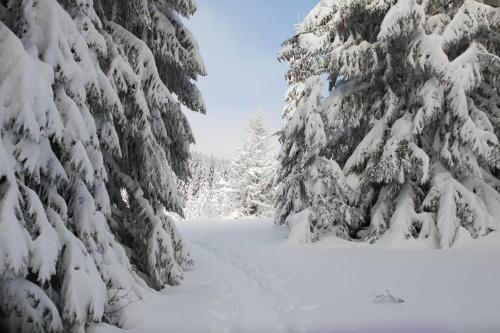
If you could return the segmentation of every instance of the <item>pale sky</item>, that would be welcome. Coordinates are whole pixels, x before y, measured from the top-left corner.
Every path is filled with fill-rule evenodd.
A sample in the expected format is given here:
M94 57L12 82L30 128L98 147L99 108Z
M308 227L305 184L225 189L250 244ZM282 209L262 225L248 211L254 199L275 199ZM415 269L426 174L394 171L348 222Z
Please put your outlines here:
M280 44L294 33L294 27L316 4L318 0L254 0L250 1L232 0L198 0L198 11L192 19L187 22L187 26L194 34L198 41L208 72L208 77L200 79L198 84L208 108L207 116L190 112L186 112L198 144L192 148L203 153L220 157L233 157L243 140L248 119L254 110L261 109L266 115L269 126L274 130L281 128L281 117L286 84L284 77L287 67L285 63L280 64L276 59Z

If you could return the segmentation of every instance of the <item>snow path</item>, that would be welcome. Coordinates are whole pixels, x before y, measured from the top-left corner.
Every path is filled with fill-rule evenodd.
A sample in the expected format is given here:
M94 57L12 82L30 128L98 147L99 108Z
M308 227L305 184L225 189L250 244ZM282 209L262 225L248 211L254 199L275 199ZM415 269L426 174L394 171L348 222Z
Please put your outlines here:
M223 333L230 332L288 332L292 333L313 332L441 333L456 332L500 332L500 234L496 233L480 241L465 242L455 249L436 251L409 243L406 249L394 250L374 247L368 248L336 241L313 245L295 245L286 243L284 230L265 220L241 220L237 221L207 221L179 223L180 231L184 236L195 261L195 268L186 274L183 285L168 289L147 299L145 303L134 303L128 310L126 326L131 329L126 332L149 333L172 332L176 333L203 332ZM373 296L386 288L405 300L402 304L374 304ZM123 332L101 324L90 332Z
M211 262L218 267L223 267L222 271L232 278L227 285L221 287L221 297L216 304L221 305L222 309L216 309L212 311L220 321L220 325L213 326L213 331L219 332L250 331L256 332L260 329L271 329L277 332L295 332L292 328L287 326L287 322L283 318L286 312L294 308L293 304L287 300L287 295L275 289L279 280L268 268L261 264L254 264L246 262L244 258L235 254L231 250L219 248L213 242L197 241L191 244L199 248L195 250L198 255L202 252L207 252L199 259L205 259L205 262ZM232 322L227 322L229 312ZM236 317L238 322L233 322Z

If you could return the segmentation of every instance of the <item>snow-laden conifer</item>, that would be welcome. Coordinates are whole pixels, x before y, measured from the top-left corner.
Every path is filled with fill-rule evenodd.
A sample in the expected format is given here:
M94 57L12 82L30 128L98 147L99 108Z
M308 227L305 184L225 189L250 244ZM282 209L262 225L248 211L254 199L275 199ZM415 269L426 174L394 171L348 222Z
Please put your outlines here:
M205 112L205 108L201 95L192 81L199 75L204 75L205 71L195 39L183 23L179 15L190 16L197 8L192 1L173 2L153 1L105 1L98 7L102 13L109 56L106 72L116 93L121 96L125 121L117 126L121 156L104 156L111 175L110 195L115 206L113 217L118 223L114 224L123 242L135 252L137 266L149 275L154 286L162 287L166 284L178 284L182 278L182 267L190 266L192 262L175 227L173 218L164 211L182 212L182 205L177 193L175 178L184 179L188 176L189 144L195 142L190 127L181 109L181 102L194 111ZM123 189L128 193L129 200L126 204L122 199Z
M284 45L284 57L292 64L289 76L291 83L287 112L297 114L301 111L296 98L304 88L296 84L321 75L328 76L330 94L315 109L324 114L324 125L327 141L325 154L341 167L349 188L334 196L334 201L345 202L346 192L354 191L353 203L369 228L358 235L373 241L387 234L397 238L429 238L437 240L443 248L452 245L459 228L463 227L474 237L487 234L489 230L498 228L499 189L497 180L499 159L498 124L498 101L499 48L496 42L500 23L500 8L478 1L426 1L404 0L394 1L322 0L299 27L297 35ZM278 207L296 207L298 196L288 189L278 197ZM281 161L284 184L293 180L288 174L297 164L288 169L287 157L282 153ZM302 151L306 145L295 137L284 138L284 146L289 152L294 143ZM310 204L284 210L280 222L292 212L307 208ZM284 131L289 131L295 123L288 121ZM304 117L297 122L305 127L308 118ZM346 217L343 222L349 224Z
M0 134L0 316L11 331L66 331L83 332L89 323L103 321L120 324L120 312L130 301L140 298L145 284L135 273L122 244L129 245L134 262L152 286L160 288L167 284L177 284L182 278L182 269L192 263L168 209L181 212L172 174L185 177L189 146L193 138L177 98L185 102L191 98L194 111L204 111L203 103L194 85L179 87L171 76L168 89L155 66L155 48L144 43L147 37L130 26L128 31L113 20L114 16L105 10L115 2L84 0L48 0L26 1L15 0L0 4L0 49L2 62L0 66ZM183 67L189 82L205 72L194 39L182 25L175 11L189 16L196 8L191 2L131 1L129 5L145 4L145 11L135 12L134 19L150 22L157 6L170 15L177 43L171 38L168 44L174 54L181 47L186 49L185 56L173 59L183 63L193 60L197 65ZM128 192L130 201L124 202L123 191ZM126 1L115 5L127 6ZM137 145L144 149L139 154ZM125 237L132 234L133 240Z
M73 187L70 182L82 184L78 170L82 164L76 161L83 159L89 161L84 167L92 167L82 141L69 141L68 118L80 112L74 103L60 104L57 98L58 85L69 84L53 74L51 65L29 56L20 40L2 23L2 75L1 94L4 105L2 124L2 212L0 220L3 253L0 260L4 263L1 271L2 313L8 327L14 331L40 331L61 330L63 326L68 330L82 331L86 322L101 320L106 304L106 286L98 268L104 273L105 269L102 256L113 256L112 249L105 251L113 242L113 238L106 229L91 231L97 238L86 237L86 231L101 223L101 227L106 227L106 221L79 215L75 210L69 216L67 202L77 202L79 196L89 193L88 189ZM57 3L38 2L36 6L31 5L23 12L25 23L34 26L60 9ZM45 54L40 51L42 60L47 54L53 54L55 60L60 49L51 48L50 43L44 43ZM24 41L31 42L30 30L26 27L23 31ZM29 20L37 10L48 14L37 16L38 22ZM93 173L84 180L90 184L95 181ZM79 135L88 135L87 128L80 127ZM99 212L88 208L87 213L98 217ZM118 283L110 283L109 288L119 288ZM125 265L124 270L128 273L132 283L132 274ZM72 66L61 60L60 66L67 65L66 70ZM66 45L59 39L61 49ZM108 264L114 264L113 260L109 257ZM38 48L33 42L32 49ZM129 261L124 257L125 264Z
M228 185L233 189L234 200L237 214L241 216L270 216L272 213L272 204L274 192L274 178L276 167L276 157L277 147L276 140L273 134L266 124L263 112L257 110L251 117L247 128L245 140L236 157L232 164L231 169L232 176Z
M279 157L279 165L277 177L278 188L276 194L276 223L290 225L295 216L301 216L309 220L312 239L317 239L321 234L332 232L342 237L348 237L350 230L357 228L361 219L360 215L353 206L354 198L339 165L334 160L328 123L328 115L322 107L324 100L323 95L324 85L322 76L324 64L320 57L328 40L328 31L324 21L330 17L332 9L327 1L322 1L306 18L297 35L286 41L280 54L280 59L288 61L291 67L287 75L289 86L287 94L284 115L285 125L281 133L282 148Z

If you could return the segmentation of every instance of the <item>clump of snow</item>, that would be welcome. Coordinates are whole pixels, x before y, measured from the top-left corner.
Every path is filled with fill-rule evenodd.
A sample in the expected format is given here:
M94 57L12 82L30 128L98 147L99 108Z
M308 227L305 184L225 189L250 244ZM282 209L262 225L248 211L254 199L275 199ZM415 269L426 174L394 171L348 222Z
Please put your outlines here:
M458 246L466 243L473 240L473 238L468 230L463 227L459 227L454 239L453 246Z
M311 242L312 238L312 234L310 230L310 221L312 212L308 208L296 214L291 215L287 218L286 223L290 228L290 232L287 238L289 244L306 244Z
M373 303L382 304L398 304L403 303L406 301L405 300L392 294L389 290L385 290L373 296Z

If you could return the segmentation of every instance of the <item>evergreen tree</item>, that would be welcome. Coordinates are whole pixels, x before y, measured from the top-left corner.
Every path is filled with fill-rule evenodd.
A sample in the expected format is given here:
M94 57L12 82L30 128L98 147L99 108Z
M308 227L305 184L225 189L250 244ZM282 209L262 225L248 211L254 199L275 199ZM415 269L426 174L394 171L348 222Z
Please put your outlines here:
M146 285L134 272L122 244L132 249L134 264L145 273L152 286L160 288L167 284L177 284L182 278L182 268L191 264L191 260L167 210L182 212L172 175L186 177L189 144L193 138L177 99L195 111L205 112L198 90L191 81L204 71L195 41L177 15L192 15L196 7L190 1L174 2L167 1L11 0L0 3L0 98L2 102L0 114L0 316L10 331L62 331L83 332L88 323L106 320L119 325L120 311L129 300L139 298ZM122 10L135 19L127 21Z
M308 15L298 30L298 34L284 43L279 59L289 61L290 67L287 77L289 88L287 93L284 114L285 125L280 138L282 145L279 157L277 180L278 187L275 200L276 222L291 227L296 215L308 219L312 239L316 240L324 233L334 233L347 239L351 230L356 230L362 220L362 216L354 206L355 195L348 185L340 167L332 156L332 142L330 134L328 112L322 106L324 102L323 93L323 82L324 64L321 59L325 47L328 43L328 28L325 24L331 16L331 9L328 1L323 1Z
M410 0L388 1L347 1L323 0L298 28L298 34L285 44L283 57L291 63L289 78L291 85L287 106L296 117L301 111L300 100L311 96L303 82L327 76L331 94L312 109L323 116L324 138L323 155L342 168L337 184L329 188L335 193L328 203L339 202L360 214L369 228L358 235L373 241L387 234L397 238L430 238L438 241L441 247L451 246L458 230L463 227L474 237L487 234L490 229L498 229L500 190L497 178L499 165L498 118L498 75L500 71L499 47L496 38L500 24L500 9L479 1L422 1ZM283 136L284 150L281 155L281 178L284 184L276 205L282 210L277 221L282 223L290 214L312 206L302 202L313 199L300 185L291 185L301 162L290 161L290 152L309 153L303 135L292 134ZM297 132L297 128L305 128L309 118L304 114L296 122L288 121L284 133ZM341 213L341 223L351 226L351 236L360 229L348 219L354 215ZM315 176L305 175L306 182Z
M172 218L165 214L166 210L182 214L182 205L177 193L175 178L184 179L189 175L188 163L189 143L195 143L190 127L175 96L191 110L205 113L205 107L199 91L191 81L206 73L194 37L184 26L178 14L189 17L197 9L192 1L173 2L167 1L103 1L100 7L108 33L108 52L112 55L107 70L108 75L116 92L123 96L125 121L118 131L122 155L118 159L108 155L106 159L112 178L110 195L116 206L114 218L125 223L115 223L116 230L123 242L134 251L137 259L134 263L151 278L154 286L160 288L168 284L178 284L182 278L182 269L191 265L192 261L177 231ZM121 200L121 193L124 189L129 195L130 201L125 206Z
M247 131L247 136L243 145L241 148L237 157L233 162L231 171L233 174L230 186L233 188L236 202L236 206L241 216L269 216L272 212L272 203L274 191L273 183L276 164L276 156L277 146L274 137L265 122L263 113L259 111L251 116Z

